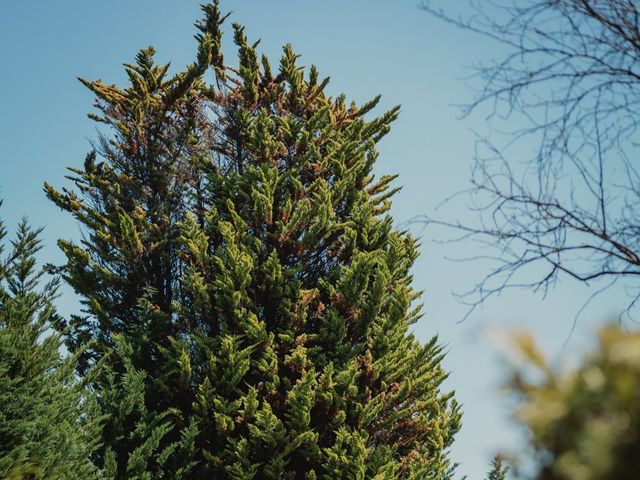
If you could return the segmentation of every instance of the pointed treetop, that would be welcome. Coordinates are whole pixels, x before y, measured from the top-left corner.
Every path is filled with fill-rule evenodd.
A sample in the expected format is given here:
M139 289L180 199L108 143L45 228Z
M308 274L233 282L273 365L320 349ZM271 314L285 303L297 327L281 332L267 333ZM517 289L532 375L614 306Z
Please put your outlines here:
M230 13L222 15L219 8L219 1L217 0L209 4L200 5L205 17L195 22L195 25L201 33L194 35L198 42L202 45L206 36L210 36L210 64L214 69L218 82L224 80L225 76L224 58L222 53L221 46L222 37L223 33L221 27L224 22L230 15Z

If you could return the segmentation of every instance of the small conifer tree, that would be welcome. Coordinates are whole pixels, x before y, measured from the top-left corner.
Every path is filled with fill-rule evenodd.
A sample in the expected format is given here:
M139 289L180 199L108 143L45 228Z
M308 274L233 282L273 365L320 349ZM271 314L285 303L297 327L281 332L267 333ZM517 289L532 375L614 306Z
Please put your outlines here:
M216 3L203 6L204 19L197 23L198 57L186 71L169 77L167 67L154 64L151 49L142 50L135 65L126 66L132 85L123 89L99 82L83 82L96 94L101 115L92 118L114 128L112 136L103 138L100 151L89 155L83 169L72 169L77 190L46 189L52 201L78 218L86 233L82 243L60 242L68 261L60 272L84 299L85 313L70 324L69 348L91 339L95 344L85 357L87 366L100 359L108 366L96 384L107 421L103 434L105 445L99 461L107 474L120 478L313 479L449 479L452 468L446 453L461 420L455 400L439 388L446 376L441 366L442 352L435 339L421 346L407 330L420 316L419 293L411 288L411 267L417 255L417 243L407 232L395 230L389 212L394 175L375 179L371 171L377 157L376 144L387 132L399 109L372 118L377 99L360 106L324 93L329 79L321 79L313 66L306 75L288 44L275 71L239 25L232 25L239 63L235 68L225 64L220 50L224 18ZM203 78L209 68L215 78L211 84Z
M497 456L492 459L491 468L486 477L486 480L506 480L508 473L510 469L509 466L505 465L501 457Z
M61 341L60 336L51 332L51 327L58 319L51 302L56 295L57 279L40 287L41 273L36 267L34 256L39 249L38 231L31 229L24 220L19 226L16 237L7 256L2 258L3 242L6 232L0 222L0 478L13 480L30 479L58 479L81 480L97 478L97 471L90 461L90 457L99 440L99 429L91 407L91 402L81 384L74 379L74 358L62 359L59 352Z

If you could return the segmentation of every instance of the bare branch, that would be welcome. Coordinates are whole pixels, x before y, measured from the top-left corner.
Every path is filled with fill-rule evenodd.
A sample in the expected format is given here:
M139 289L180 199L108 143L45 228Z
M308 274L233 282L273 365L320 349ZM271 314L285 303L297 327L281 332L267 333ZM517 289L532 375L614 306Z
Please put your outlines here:
M424 1L420 8L457 27L496 41L504 53L496 62L476 64L469 81L479 87L475 99L462 107L463 116L486 110L492 127L508 124L507 141L499 146L493 138L478 136L471 186L466 193L478 218L475 224L422 217L413 221L442 226L459 233L454 241L476 241L492 254L472 259L490 259L495 263L482 282L459 296L473 307L508 288L523 287L546 293L562 274L585 283L607 278L607 286L625 278L624 286L636 285L640 274L640 176L634 159L638 154L637 128L640 118L640 14L636 0L575 0L469 1L473 13L464 17L438 5L445 2ZM514 146L534 143L537 147L534 156L522 158L522 147L514 157ZM640 289L632 288L627 313L638 303ZM547 266L541 271L529 267L540 265Z

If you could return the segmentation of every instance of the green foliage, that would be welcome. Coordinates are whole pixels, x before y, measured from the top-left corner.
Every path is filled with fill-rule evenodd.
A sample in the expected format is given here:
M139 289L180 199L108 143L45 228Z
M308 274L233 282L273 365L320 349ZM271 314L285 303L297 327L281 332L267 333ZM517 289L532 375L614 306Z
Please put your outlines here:
M627 331L614 326L607 326L600 330L597 348L584 358L574 370L560 372L547 363L528 336L521 337L519 344L530 365L536 368L543 378L537 382L528 379L521 370L515 373L510 387L523 400L516 417L528 429L530 446L539 468L536 478L554 480L600 480L634 478L640 466L640 406L638 399L640 392L640 333Z
M392 175L375 179L371 171L377 157L376 144L389 130L399 108L370 118L378 98L362 106L328 96L314 66L306 75L291 47L285 45L277 73L249 41L242 26L234 25L239 68L224 65L220 48L222 20L217 3L203 7L205 18L198 23L198 60L185 71L168 78L167 67L153 64L153 49L142 50L135 65L126 66L131 85L124 89L97 82L83 82L96 94L101 115L91 117L111 127L113 135L102 139L100 150L89 155L83 169L72 169L76 189L59 191L46 185L48 197L77 218L86 233L83 243L60 242L68 261L59 271L83 298L85 314L70 323L68 347L73 351L89 339L93 342L83 358L85 367L102 360L106 368L94 384L106 419L99 464L113 478L324 479L445 479L453 469L446 455L461 418L452 395L439 390L446 376L440 363L444 353L435 339L421 346L407 330L420 317L419 294L411 288L410 269L417 255L417 243L407 232L394 230L389 215ZM203 77L207 65L215 71L215 85L208 84Z
M59 322L51 301L56 296L57 279L40 287L43 273L37 269L34 256L40 247L37 231L31 229L22 221L7 256L0 259L0 477L7 479L86 479L97 478L97 472L89 459L99 440L99 431L93 409L93 401L74 377L74 358L61 359L59 352L61 341L59 335L51 333L51 325ZM0 222L0 255L6 232Z
M496 456L492 462L492 467L490 471L487 476L487 480L505 480L509 471L509 467L504 464L500 456Z

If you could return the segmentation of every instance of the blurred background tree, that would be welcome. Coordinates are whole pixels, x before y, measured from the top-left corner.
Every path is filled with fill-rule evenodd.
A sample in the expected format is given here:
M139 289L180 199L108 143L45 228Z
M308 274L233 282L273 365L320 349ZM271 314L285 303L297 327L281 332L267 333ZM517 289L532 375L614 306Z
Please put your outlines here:
M616 326L608 325L599 330L597 346L591 352L583 357L574 369L562 370L548 363L528 334L520 335L517 342L518 349L525 360L525 367L515 369L508 385L508 390L520 399L514 418L524 426L528 434L528 443L537 471L533 478L543 480L613 480L633 478L640 469L640 341L640 333L627 331ZM532 379L531 366L536 370L539 379ZM523 477L523 468L516 469L517 474Z

